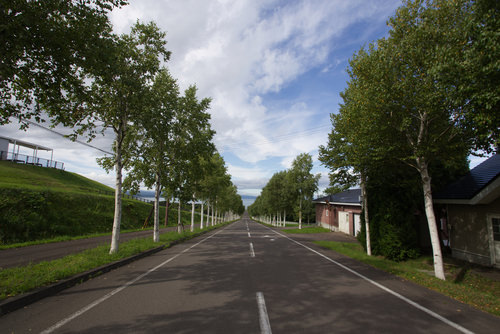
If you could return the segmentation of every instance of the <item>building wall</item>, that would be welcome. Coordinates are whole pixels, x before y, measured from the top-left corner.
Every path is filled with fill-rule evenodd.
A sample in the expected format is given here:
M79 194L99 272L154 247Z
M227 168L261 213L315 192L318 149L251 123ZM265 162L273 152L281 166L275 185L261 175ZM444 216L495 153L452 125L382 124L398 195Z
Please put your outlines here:
M9 144L9 140L1 138L0 139L0 152L4 152L8 152ZM4 161L7 157L7 155L8 154L4 153L5 154L1 156L0 159L4 159Z
M327 205L318 203L316 205L316 224L319 226L329 229L333 231L338 231L338 223L337 219L334 214L332 206L328 209Z
M450 243L453 257L484 265L492 265L490 238L488 215L496 214L500 216L500 197L487 205L461 205L451 204L447 205L449 223L451 227L450 236Z
M339 205L330 205L328 209L326 204L316 203L316 224L322 227L329 229L333 231L339 231L338 216L338 211L349 212L349 217L350 235L354 235L354 214L361 214L361 206Z

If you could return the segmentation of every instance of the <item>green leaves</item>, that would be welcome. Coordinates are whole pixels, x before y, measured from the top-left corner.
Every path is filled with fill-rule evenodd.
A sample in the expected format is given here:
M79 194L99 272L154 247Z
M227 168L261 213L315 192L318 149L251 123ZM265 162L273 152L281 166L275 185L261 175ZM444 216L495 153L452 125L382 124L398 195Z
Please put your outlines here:
M254 216L263 215L273 215L279 212L286 211L290 213L294 210L300 214L305 208L310 209L312 206L312 201L321 174L313 175L311 172L313 166L311 154L302 153L295 158L290 169L285 171L281 171L274 174L263 189L260 196L258 196L255 202L249 208L250 214Z
M0 45L2 45L2 58L0 62L0 124L10 123L10 117L16 117L22 126L26 126L25 119L34 118L41 121L42 110L46 111L53 120L69 125L80 120L78 111L88 100L88 87L85 82L88 77L104 74L111 63L108 54L113 44L110 24L107 15L112 8L123 5L125 1L111 0L97 1L68 1L56 0L34 1L21 0L8 2L0 11Z
M432 244L437 260L441 256L432 205L431 172L451 175L462 167L462 163L470 151L479 148L490 150L492 144L498 143L499 123L497 107L500 99L498 80L498 57L485 59L480 56L485 49L497 44L498 38L484 40L481 36L493 37L494 31L498 32L498 20L491 20L499 10L498 2L494 3L487 0L407 0L389 21L390 30L388 38L382 39L355 54L350 62L348 86L342 94L343 101L339 114L332 116L333 129L327 145L320 147L320 161L331 169L330 177L332 186L340 185L351 186L360 173L368 176L368 189L377 182L377 174L397 161L411 166L420 173L422 190L425 196L425 204ZM436 260L436 274L442 279L442 263ZM383 214L385 210L382 206L369 211ZM486 81L482 79L485 73L491 74ZM447 167L446 171L438 171L443 165ZM491 51L496 55L498 50L493 47ZM486 60L479 65L477 59ZM375 192L380 192L380 187L376 188Z

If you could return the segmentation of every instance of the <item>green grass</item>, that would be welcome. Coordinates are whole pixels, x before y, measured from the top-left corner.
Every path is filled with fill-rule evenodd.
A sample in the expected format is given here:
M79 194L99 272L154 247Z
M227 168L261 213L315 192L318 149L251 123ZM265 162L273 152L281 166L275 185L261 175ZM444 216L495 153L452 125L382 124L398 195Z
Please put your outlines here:
M289 229L281 230L286 233L299 234L305 234L320 233L324 233L331 232L331 231L325 228L321 227L304 227L301 229L297 229L299 228L293 229Z
M51 168L46 168L30 165L19 164L6 161L0 161L0 188L21 188L43 190L50 189L54 191L77 192L84 192L82 193L94 192L113 193L114 189L97 182L84 177L78 174Z
M107 232L103 233L96 233L84 235L76 236L60 236L53 238L47 239L43 239L19 243L15 243L6 245L0 245L0 250L16 248L45 244L68 241L84 239L96 237L111 235L111 232ZM120 234L127 233L136 232L146 230L153 230L152 226L144 229L143 228L124 230L120 230Z
M379 256L368 256L364 251L361 245L356 243L344 243L328 241L315 241L319 246L330 249L400 277L441 293L457 300L473 306L481 310L495 315L500 317L500 282L489 279L473 270L474 266L470 264L451 259L445 259L445 272L447 280L443 281L438 279L433 276L433 266L432 257L428 256L423 256L419 258L402 262L397 262L391 261Z
M266 223L255 219L251 219L254 221L265 226L272 228L278 227L284 227L282 226L274 226L271 224ZM299 225L296 223L294 224L286 224L285 227L296 227ZM306 226L309 226L306 224L305 226L304 224L302 225L307 227L303 227L304 228L309 228ZM309 232L312 233L323 233L321 232ZM329 230L328 231L329 233Z
M140 238L120 243L118 252L114 254L109 254L109 245L104 245L75 254L69 255L60 259L32 264L26 266L4 269L0 271L0 300L15 296L58 281L112 262L129 257L162 245L168 247L175 241L182 241L187 240L222 226L220 223L219 225L201 230L196 230L193 232L186 231L180 234L173 232L168 232L161 234L159 243L154 243L151 238Z
M55 238L59 241L74 237L108 233L112 228L114 212L114 194L113 189L77 174L55 169L14 163L0 160L0 249L24 243L29 244L43 243L47 240ZM123 198L121 230L136 230L142 227L152 208L152 204L142 202L134 199ZM169 226L175 225L177 220L177 206L172 206L169 212ZM182 211L182 222L190 222L190 213ZM164 216L165 208L161 206L159 215ZM196 217L200 218L197 212Z

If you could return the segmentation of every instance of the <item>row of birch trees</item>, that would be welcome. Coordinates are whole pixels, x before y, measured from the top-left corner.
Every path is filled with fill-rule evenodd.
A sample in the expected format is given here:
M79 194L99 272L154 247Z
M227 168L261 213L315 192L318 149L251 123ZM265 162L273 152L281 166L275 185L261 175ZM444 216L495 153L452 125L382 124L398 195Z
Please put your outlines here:
M131 33L117 37L118 49L116 72L112 76L96 78L89 87L99 98L94 100L89 104L85 121L77 130L78 134L94 133L97 129L113 129L115 136L113 147L114 155L98 159L99 164L108 171L114 169L116 174L115 197L115 209L110 254L118 251L122 206L121 202L123 186L135 193L142 185L155 190L154 211L154 229L153 238L155 242L159 241L160 212L159 205L161 195L168 199L175 198L178 202L178 233L183 231L180 209L182 203L199 199L207 200L210 204L215 217L221 203L222 192L228 191L231 184L230 178L226 173L222 157L216 153L212 139L215 132L210 127L209 98L198 99L196 86L190 86L181 94L177 81L170 74L167 68L161 66L162 62L168 61L170 54L166 49L165 33L161 32L154 23L144 24L138 22L132 28ZM122 170L127 170L128 174L123 185Z
M302 229L303 213L306 212L311 216L312 202L315 191L317 191L320 174L315 175L311 173L313 167L312 156L306 153L302 153L295 158L290 169L278 172L274 174L263 188L261 193L249 208L249 212L253 217L257 217L261 220L277 226L285 226L287 215L293 215L298 218L299 228Z
M341 96L343 100L338 114L331 114L333 128L326 145L320 147L320 160L332 171L330 175L332 185L348 186L359 182L362 188L365 212L367 250L370 254L369 217L367 201L373 195L365 191L372 180L367 176L383 170L389 161L400 161L418 172L432 247L435 276L445 280L442 256L433 205L432 169L438 163L451 167L459 156L479 150L490 152L498 147L500 94L499 77L500 70L499 21L500 8L497 1L481 0L407 0L389 20L389 36L378 40L355 54L350 61L348 84Z
M228 211L241 212L242 203L226 171L222 157L217 153L212 140L214 133L210 126L210 98L198 99L196 86L191 86L181 93L178 84L164 65L172 55L166 48L166 34L160 30L154 22L146 23L137 22L128 34L114 35L108 15L113 8L127 5L126 1L118 0L97 1L67 1L64 5L59 1L40 1L12 2L2 12L4 29L0 41L5 52L0 65L0 125L17 120L22 128L27 127L31 118L39 122L49 121L52 125L63 125L74 130L70 138L85 137L90 141L100 134L113 132L113 155L98 159L98 163L108 171L114 170L116 174L114 218L110 254L118 250L122 209L123 186L135 192L142 185L155 190L154 213L154 240L159 241L159 199L162 194L168 199L175 198L179 203L200 200L209 205L214 218ZM123 179L124 170L128 172L127 179Z

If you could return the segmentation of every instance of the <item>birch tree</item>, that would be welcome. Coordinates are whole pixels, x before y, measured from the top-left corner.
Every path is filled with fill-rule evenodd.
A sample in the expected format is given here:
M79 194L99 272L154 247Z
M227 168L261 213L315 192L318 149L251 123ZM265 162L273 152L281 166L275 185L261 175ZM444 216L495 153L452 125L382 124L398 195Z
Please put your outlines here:
M471 139L462 121L468 118L468 106L456 102L459 95L460 80L450 85L450 69L454 69L449 59L462 58L464 47L469 44L462 28L467 17L467 5L465 1L418 1L405 1L403 5L389 21L391 35L386 39L381 39L364 55L361 51L358 55L366 61L356 63L352 68L354 81L362 92L370 99L370 108L360 108L366 100L359 96L353 96L353 100L358 102L358 112L367 114L363 119L371 125L371 133L366 135L372 144L371 149L401 161L416 169L420 175L425 209L433 252L435 276L441 279L445 279L442 256L433 207L430 165L436 161L453 161L455 157L470 145ZM364 123L354 123L354 127Z
M218 201L222 192L226 187L230 185L230 177L227 173L224 160L220 154L216 152L210 158L207 162L208 164L207 168L208 170L202 182L205 194L207 196L208 202L211 208L212 216L212 226L215 222L215 218L217 214ZM207 225L208 227L208 220Z
M286 226L286 222L287 212L290 213L293 209L293 186L290 182L290 177L287 175L290 173L289 169L281 172L282 174L281 178L280 199L280 208L283 212L283 217L282 222L284 228Z
M374 66L378 66L378 60L373 56L376 47L372 44L369 52L361 50L350 59L348 72L350 79L347 87L341 94L342 102L338 114L331 114L332 130L328 137L328 145L319 147L319 160L329 169L330 187L345 190L359 183L361 187L366 239L366 250L368 255L372 255L368 205L367 175L371 168L380 168L379 162L388 158L384 151L393 144L383 138L375 135L378 130L386 129L386 123L380 124L373 122L374 116L381 108L376 103L377 99L372 88L375 78L367 79L367 75L371 73ZM385 84L379 80L378 85Z
M166 183L175 158L172 154L174 142L174 129L178 120L178 111L179 89L176 81L165 68L157 73L150 91L148 102L143 105L143 110L139 116L139 129L138 144L132 159L131 168L125 181L127 187L138 191L142 183L148 188L154 188L155 192L154 207L154 227L153 238L154 242L159 242L159 200L165 183Z
M458 122L463 115L463 108L454 104L450 98L456 88L443 82L443 64L441 59L461 55L461 42L466 42L459 35L445 31L452 25L462 25L462 8L446 1L417 1L409 2L398 10L395 16L390 19L390 38L379 42L379 49L376 54L381 57L382 71L387 81L391 83L391 88L380 95L381 101L388 101L388 113L380 114L401 137L401 146L395 156L416 169L421 177L425 208L433 253L435 277L445 280L444 267L433 204L431 176L428 167L438 156L442 160L452 159L464 146L461 129Z
M188 185L187 190L191 193L192 207L191 223L190 230L194 231L194 211L196 199L202 195L203 189L202 181L206 171L204 167L203 162L211 156L215 150L212 140L215 133L211 128L209 121L210 117L208 110L210 106L211 99L205 98L199 101L196 95L197 91L196 86L191 86L186 90L185 95L181 102L182 109L181 110L187 121L185 127L188 131L189 143L187 149L189 153L190 157L187 162L188 178Z
M90 121L80 127L80 133L91 131L96 127L111 128L115 135L113 147L114 156L98 159L99 164L108 170L114 168L116 173L115 198L115 207L110 254L118 251L122 206L122 170L128 167L130 155L136 143L137 126L144 105L148 102L147 98L154 77L158 71L162 58L168 61L170 54L165 48L165 34L159 30L154 23L145 24L137 23L133 26L130 34L121 35L117 40L116 54L114 52L115 62L109 76L96 78L92 85L93 95L100 98L95 98L89 108L90 112Z
M184 91L184 96L180 97L178 106L179 110L178 115L178 121L175 128L174 141L175 143L173 153L175 157L172 170L170 183L168 186L172 193L179 201L179 208L181 203L193 200L193 196L198 191L203 174L200 168L200 158L208 156L213 152L214 147L211 141L214 133L210 126L210 115L207 111L210 105L210 98L205 98L199 101L197 97L197 88L193 85ZM178 232L183 229L179 220L178 227Z
M307 153L303 153L298 155L292 163L292 167L289 171L289 178L295 191L295 207L298 213L299 221L299 229L302 229L302 210L304 201L312 201L313 194L317 189L318 182L321 174L313 175L311 172L313 165L311 156Z

